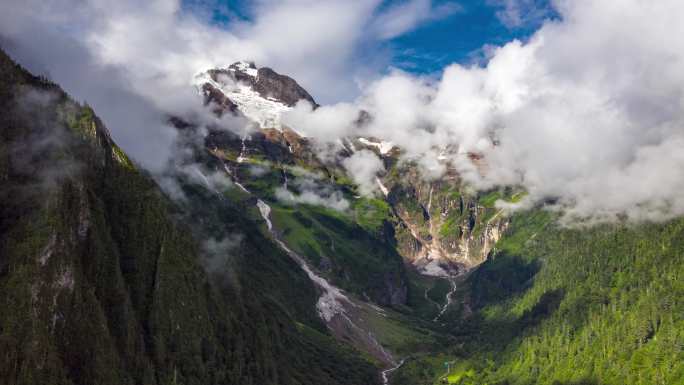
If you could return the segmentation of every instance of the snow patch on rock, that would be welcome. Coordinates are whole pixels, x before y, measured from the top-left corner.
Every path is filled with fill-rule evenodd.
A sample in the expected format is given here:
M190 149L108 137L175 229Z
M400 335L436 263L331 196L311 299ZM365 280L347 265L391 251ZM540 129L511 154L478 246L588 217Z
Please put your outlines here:
M264 219L270 232L272 229L272 221L271 223L270 217L271 209L269 205L264 202L260 199L257 202L257 206L263 219Z
M258 71L251 63L244 61L239 61L241 62L234 63L229 70L234 71L238 70L239 71L245 74L256 78L258 75Z
M247 118L255 123L261 128L273 128L282 132L281 114L292 109L292 108L276 100L264 98L257 92L253 90L249 85L240 83L234 83L228 80L219 82L213 80L208 73L202 73L195 78L196 87L201 91L203 84L208 83L223 93L229 99L236 104L239 111ZM254 75L256 77L256 70L252 68Z
M382 155L385 155L391 151L394 146L392 142L380 141L381 142L372 141L366 138L361 137L357 139L360 140L358 141L367 146L374 147L376 147Z
M388 188L384 185L380 179L381 178L376 177L375 179L378 186L382 192L385 197L387 197L388 196L389 192Z

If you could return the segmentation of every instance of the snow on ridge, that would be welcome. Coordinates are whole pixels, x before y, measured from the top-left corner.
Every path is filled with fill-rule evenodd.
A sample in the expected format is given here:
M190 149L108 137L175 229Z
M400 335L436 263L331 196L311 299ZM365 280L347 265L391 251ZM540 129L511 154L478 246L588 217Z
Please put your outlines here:
M269 231L272 231L273 226L271 221L270 218L271 209L269 205L264 202L260 199L258 199L257 202L257 206L263 219L264 219L267 225Z
M283 112L291 110L292 108L276 100L263 98L259 93L251 89L249 85L239 83L235 84L214 81L207 73L202 73L195 78L197 87L201 90L202 85L207 82L219 90L234 103L237 105L239 111L250 120L258 124L260 128L273 128L282 131L281 116ZM255 69L247 67L252 70L256 73Z
M233 71L237 70L248 75L256 78L258 74L258 70L255 68L253 68L251 63L244 61L240 61L235 63L230 67L236 67L234 68L229 68L229 70Z
M390 152L394 146L392 142L384 142L386 141L375 142L368 139L367 138L359 137L358 140L363 144L367 146L370 146L378 148L378 149L382 155L384 155Z
M382 182L379 177L376 177L375 179L378 186L386 198L388 196L389 192L389 191L385 185Z
M274 128L282 131L281 116L283 112L291 110L291 107L277 101L266 99L248 86L239 84L238 87L230 92L226 93L224 89L220 90L237 105L239 110L248 118L258 123L261 128Z

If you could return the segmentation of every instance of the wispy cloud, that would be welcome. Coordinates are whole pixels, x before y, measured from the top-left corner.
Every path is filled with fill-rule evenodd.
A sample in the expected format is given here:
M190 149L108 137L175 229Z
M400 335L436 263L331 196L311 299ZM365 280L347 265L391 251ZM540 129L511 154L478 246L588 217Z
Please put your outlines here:
M389 8L379 13L372 23L371 30L375 32L381 39L390 39L406 33L414 29L426 21L433 21L443 19L448 17L463 10L462 6L455 2L450 2L434 5L431 0L410 0L391 5Z
M344 196L341 191L327 181L320 175L297 167L290 169L296 176L288 181L285 186L280 187L276 189L275 194L276 198L281 202L289 205L302 204L318 205L330 208L334 210L345 211L350 208L350 203Z
M554 14L551 1L547 0L487 0L490 5L499 9L496 12L497 17L503 24L509 28L518 28L533 25L538 25L546 18L550 17Z

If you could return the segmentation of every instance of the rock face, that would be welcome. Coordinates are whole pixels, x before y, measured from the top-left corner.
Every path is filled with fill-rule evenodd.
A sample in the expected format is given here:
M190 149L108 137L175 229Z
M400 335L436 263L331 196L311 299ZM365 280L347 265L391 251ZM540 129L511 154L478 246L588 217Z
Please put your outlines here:
M397 248L406 261L422 274L443 277L458 275L475 267L484 262L496 243L501 237L508 226L508 218L493 205L497 199L506 197L506 192L493 191L485 193L470 192L461 182L457 171L446 162L447 172L439 180L427 181L422 176L418 166L409 162L398 162L401 150L390 143L374 138L356 138L349 141L348 147L352 151L362 148L374 151L384 162L387 172L385 176L377 179L378 186L389 204L396 219L394 226ZM476 155L469 155L480 171L485 172L486 166L481 158Z
M212 105L212 110L216 115L221 116L225 113L239 114L238 106L227 97L226 97L224 93L210 83L206 83L201 86L205 97L204 102L205 105Z
M451 276L460 274L484 262L488 255L507 227L508 221L501 211L492 206L484 205L477 194L465 192L455 176L438 181L426 182L410 168L389 177L386 183L391 189L388 195L388 200L399 220L396 227L398 248L407 261L417 268L423 274L437 276Z
M317 105L312 96L293 79L285 75L282 75L267 67L257 68L253 62L237 62L232 64L226 69L218 69L210 70L209 73L214 81L218 81L221 75L226 76L237 82L244 83L264 98L278 101L290 107L294 106L299 100L306 100L315 106Z
M258 70L255 82L253 86L254 90L258 92L263 98L272 98L278 100L291 107L295 105L300 100L306 100L314 106L318 106L309 93L305 90L293 79L287 76L279 74L269 68L265 67Z

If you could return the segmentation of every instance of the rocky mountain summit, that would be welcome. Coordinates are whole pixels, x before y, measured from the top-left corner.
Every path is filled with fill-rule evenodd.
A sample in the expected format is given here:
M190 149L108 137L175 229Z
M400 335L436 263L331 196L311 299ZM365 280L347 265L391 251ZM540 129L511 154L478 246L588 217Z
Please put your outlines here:
M299 100L305 100L313 106L318 106L311 95L305 90L292 78L282 75L267 67L257 68L253 62L235 62L225 69L211 69L196 77L196 85L201 89L208 101L215 103L219 111L238 112L258 124L261 129L269 128L281 130L280 117L281 112L291 109Z

